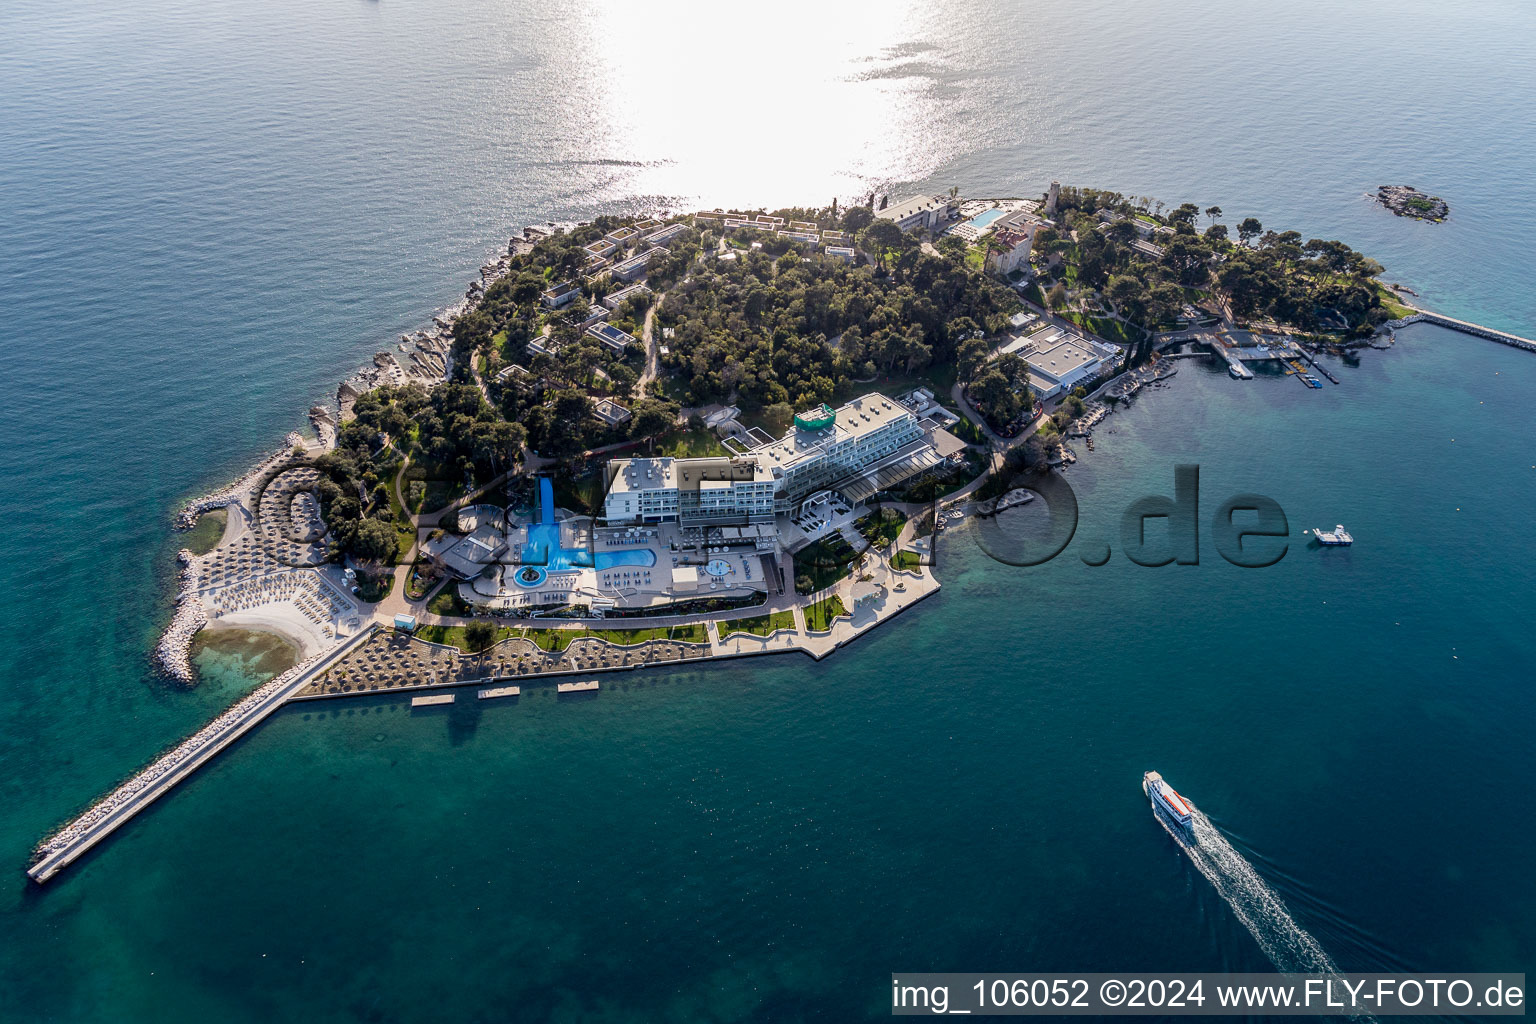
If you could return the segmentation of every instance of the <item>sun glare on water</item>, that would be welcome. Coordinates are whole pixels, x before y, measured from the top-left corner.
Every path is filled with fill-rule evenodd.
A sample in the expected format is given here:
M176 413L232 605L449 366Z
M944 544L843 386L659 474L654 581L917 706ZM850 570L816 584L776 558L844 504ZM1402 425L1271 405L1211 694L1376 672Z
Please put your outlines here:
M593 158L634 165L622 183L629 194L684 197L708 205L750 203L820 203L927 176L954 151L956 141L945 138L944 53L926 42L919 8L904 4L874 3L827 4L796 0L774 4L604 3L594 10L580 33L590 91Z

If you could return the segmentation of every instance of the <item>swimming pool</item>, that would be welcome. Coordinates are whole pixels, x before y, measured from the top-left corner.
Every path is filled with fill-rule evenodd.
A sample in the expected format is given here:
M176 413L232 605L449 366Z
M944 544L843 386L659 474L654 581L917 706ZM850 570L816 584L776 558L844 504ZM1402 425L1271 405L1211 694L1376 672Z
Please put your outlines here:
M1007 211L1000 208L992 208L970 219L967 223L979 230L984 230L998 219L1006 215Z
M521 561L524 565L537 565L556 572L577 568L609 569L618 566L654 566L658 557L652 549L645 549L593 552L584 548L566 548L560 545L560 526L554 519L552 488L547 478L540 478L540 519L527 527L528 539L522 550ZM536 586L543 581L525 581L518 574L513 574L517 582L525 586Z

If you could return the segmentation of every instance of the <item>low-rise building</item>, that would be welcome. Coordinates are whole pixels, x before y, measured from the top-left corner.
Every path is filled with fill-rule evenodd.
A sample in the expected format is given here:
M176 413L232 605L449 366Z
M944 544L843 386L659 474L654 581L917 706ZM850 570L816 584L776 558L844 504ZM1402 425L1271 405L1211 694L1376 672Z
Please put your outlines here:
M914 196L874 213L875 218L893 220L903 231L920 230L931 230L957 217L959 213L959 206L946 195L934 196Z
M690 229L687 224L679 222L673 224L661 226L649 232L644 236L644 240L651 245L666 245Z
M1134 251L1155 260L1161 260L1164 255L1165 250L1160 246L1143 238L1138 238L1131 241L1130 248Z
M809 232L781 229L777 231L779 237L787 238L799 244L813 247L819 243L819 236L815 231Z
M542 355L555 356L564 347L549 335L538 335L528 342L526 349L530 355Z
M644 283L637 283L607 294L601 301L601 305L610 310L615 310L628 299L637 295L651 293L651 289Z
M567 281L555 285L545 290L540 297L545 308L553 309L562 308L573 300L580 292L579 286L575 282Z
M759 470L756 459L732 457L682 459L664 457L611 460L608 467L609 481L603 516L611 524L639 522L648 523L709 520L734 521L771 519L774 507L774 479Z
M588 244L582 249L591 256L600 258L612 256L617 250L617 244L605 238Z
M1083 383L1097 377L1119 357L1119 349L1056 330L1045 334L1024 347L1020 353L1030 367L1030 382L1039 399L1043 401L1066 393Z
M593 407L593 413L599 420L612 427L618 427L632 418L632 411L609 398L605 398L596 402Z
M795 231L815 233L819 231L819 225L814 222L798 221L791 220L789 223L789 228Z
M853 263L856 258L856 250L851 247L829 245L825 247L824 251L829 256L842 259L846 263Z
M644 273L652 262L667 255L670 251L664 247L657 246L648 249L612 267L611 275L614 279L622 281L630 281Z
M622 354L635 340L632 335L609 323L600 323L587 328L586 334L595 338L606 346L618 353Z
M624 226L614 229L603 236L605 240L619 247L626 246L640 237L640 233L633 227Z

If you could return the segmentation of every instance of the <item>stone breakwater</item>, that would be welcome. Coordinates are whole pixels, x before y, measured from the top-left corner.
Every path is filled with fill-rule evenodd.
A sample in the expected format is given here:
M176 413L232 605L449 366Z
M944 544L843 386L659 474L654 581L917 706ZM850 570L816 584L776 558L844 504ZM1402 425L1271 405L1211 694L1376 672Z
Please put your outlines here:
M295 431L288 434L285 439L285 446L272 453L237 481L220 490L188 502L175 518L175 528L183 530L192 528L203 513L241 502L261 475L269 471L288 458L294 448L305 445L304 438Z
M1416 323L1428 323L1484 338L1529 351L1536 351L1536 341L1466 321L1459 320L1426 310L1421 310L1413 314L1382 324L1377 333L1401 328Z
M185 685L191 685L196 679L190 660L193 638L209 621L197 592L199 575L196 566L196 556L185 547L178 552L178 560L183 567L178 574L179 595L175 614L156 647L154 657L155 664L165 675Z
M117 812L125 808L147 790L166 779L174 771L223 738L234 727L245 722L254 711L282 691L326 655L318 655L273 678L214 719L201 729L164 754L69 824L40 843L35 851L35 859L40 860L78 841Z

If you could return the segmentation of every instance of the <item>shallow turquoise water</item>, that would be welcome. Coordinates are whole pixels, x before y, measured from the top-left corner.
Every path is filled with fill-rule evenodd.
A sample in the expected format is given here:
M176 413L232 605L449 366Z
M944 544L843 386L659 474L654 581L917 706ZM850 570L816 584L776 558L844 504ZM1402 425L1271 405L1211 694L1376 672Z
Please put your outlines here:
M887 973L910 969L1265 968L1263 954L1152 822L1136 784L1154 766L1226 830L1343 967L1520 969L1536 950L1536 893L1526 868L1533 844L1532 663L1530 354L1430 328L1413 328L1318 392L1283 377L1240 382L1194 364L1109 423L1069 478L1083 509L1073 546L1038 570L1000 566L961 528L942 544L942 594L822 664L791 657L636 677L582 703L531 695L515 705L423 715L386 700L294 709L281 715L46 891L27 888L19 871L35 838L228 703L251 679L227 659L192 693L163 687L145 669L173 581L169 514L180 498L238 471L396 333L423 325L519 224L649 204L810 201L909 187L1030 195L1053 177L1194 202L1357 245L1440 309L1536 334L1527 251L1536 216L1521 196L1536 160L1526 101L1536 83L1531 10L1521 3L1426 5L1030 4L1015 19L963 4L814 12L838 46L804 38L805 11L628 20L627 4L558 15L519 4L45 4L23 0L0 9L0 279L9 402L0 454L0 564L12 625L0 662L0 880L0 1007L17 1020L840 1019L882 1015ZM1200 566L1141 569L1119 552L1120 511L1198 462L1204 515L1229 493L1258 490L1281 503L1294 529L1345 522L1359 539L1347 552L1292 547L1272 569L1238 570L1204 547ZM740 33L807 55L806 71L765 92L705 89L693 62L655 62L651 34L679 54ZM1387 180L1444 194L1454 215L1438 227L1391 218L1361 197ZM764 146L760 128L783 119L803 144ZM1083 564L1107 542L1116 552L1102 569Z

